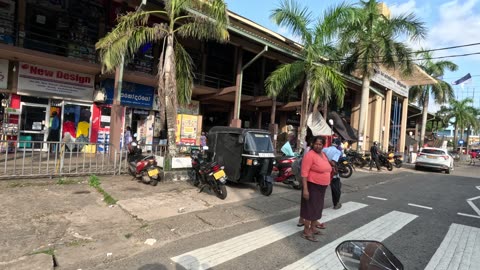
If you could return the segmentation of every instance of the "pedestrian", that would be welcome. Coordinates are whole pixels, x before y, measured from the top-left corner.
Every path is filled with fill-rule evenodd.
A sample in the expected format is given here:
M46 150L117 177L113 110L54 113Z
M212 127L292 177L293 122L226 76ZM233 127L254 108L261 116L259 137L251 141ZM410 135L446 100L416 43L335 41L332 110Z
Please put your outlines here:
M323 226L317 221L321 219L324 205L325 192L328 185L330 185L332 168L326 156L322 151L325 144L325 137L315 136L312 141L312 150L305 154L302 163L301 172L303 189L300 210L300 216L303 220L304 230L300 237L313 242L319 241L314 237L320 233L317 229Z
M322 150L326 155L331 165L334 169L334 173L330 185L332 195L333 209L337 210L341 208L342 204L340 203L341 191L341 183L339 175L336 169L339 158L342 156L342 152L338 148L341 144L340 139L335 139L329 147Z
M475 165L475 159L477 159L477 156L478 154L476 150L471 150L470 153L470 157L471 159L469 165Z
M382 170L380 169L379 152L377 144L379 144L375 141L371 147L370 150L371 157L370 162L370 171L372 170L373 164L374 162L376 166L377 167L377 171L378 171Z
M124 136L125 147L127 147L133 140L133 138L131 132L131 127L129 126L127 126L126 129Z
M207 145L207 138L205 132L201 132L200 143L200 144L203 150L203 147Z
M55 142L49 145L49 149L51 153L57 150L57 145L60 139L60 120L57 111L53 111L51 117L50 117L47 141L51 142Z

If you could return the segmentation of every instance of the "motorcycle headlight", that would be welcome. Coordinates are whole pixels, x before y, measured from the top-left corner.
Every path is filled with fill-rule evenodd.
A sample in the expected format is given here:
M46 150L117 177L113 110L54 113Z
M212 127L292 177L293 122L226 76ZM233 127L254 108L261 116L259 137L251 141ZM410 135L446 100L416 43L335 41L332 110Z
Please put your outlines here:
M273 163L274 166L276 164L276 160L273 160L272 164Z
M258 160L253 160L253 165L255 166L259 164Z

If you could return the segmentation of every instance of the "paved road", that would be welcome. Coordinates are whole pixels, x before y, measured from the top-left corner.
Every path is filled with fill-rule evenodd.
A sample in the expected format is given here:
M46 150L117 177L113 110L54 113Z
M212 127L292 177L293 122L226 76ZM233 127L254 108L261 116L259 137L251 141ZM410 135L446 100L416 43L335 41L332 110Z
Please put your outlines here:
M403 263L406 269L480 269L480 167L462 166L451 175L433 172L406 171L398 174L373 173L368 177L344 182L344 189L347 193L341 198L345 205L339 210L325 209L323 220L327 222L328 227L318 243L309 242L299 237L301 228L295 227L298 210L286 212L260 220L195 235L136 255L126 259L100 266L104 269L209 269L342 269L334 253L335 246L342 241L348 239L375 239L383 242ZM292 192L292 199L299 195Z

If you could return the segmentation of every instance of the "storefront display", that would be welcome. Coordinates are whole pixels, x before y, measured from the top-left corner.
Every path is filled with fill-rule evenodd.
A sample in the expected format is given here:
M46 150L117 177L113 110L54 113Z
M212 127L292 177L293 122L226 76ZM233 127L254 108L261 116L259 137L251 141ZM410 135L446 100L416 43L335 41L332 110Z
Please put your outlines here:
M196 115L178 114L177 117L176 143L180 145L199 145L200 136L202 123L202 116Z

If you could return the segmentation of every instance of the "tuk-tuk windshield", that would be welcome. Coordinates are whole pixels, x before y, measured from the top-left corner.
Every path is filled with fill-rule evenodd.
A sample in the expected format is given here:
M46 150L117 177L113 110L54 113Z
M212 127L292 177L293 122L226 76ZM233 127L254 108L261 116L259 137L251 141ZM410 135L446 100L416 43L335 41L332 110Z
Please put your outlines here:
M262 152L270 152L270 153L274 151L270 136L268 134L254 133L250 132L245 134L245 151Z

